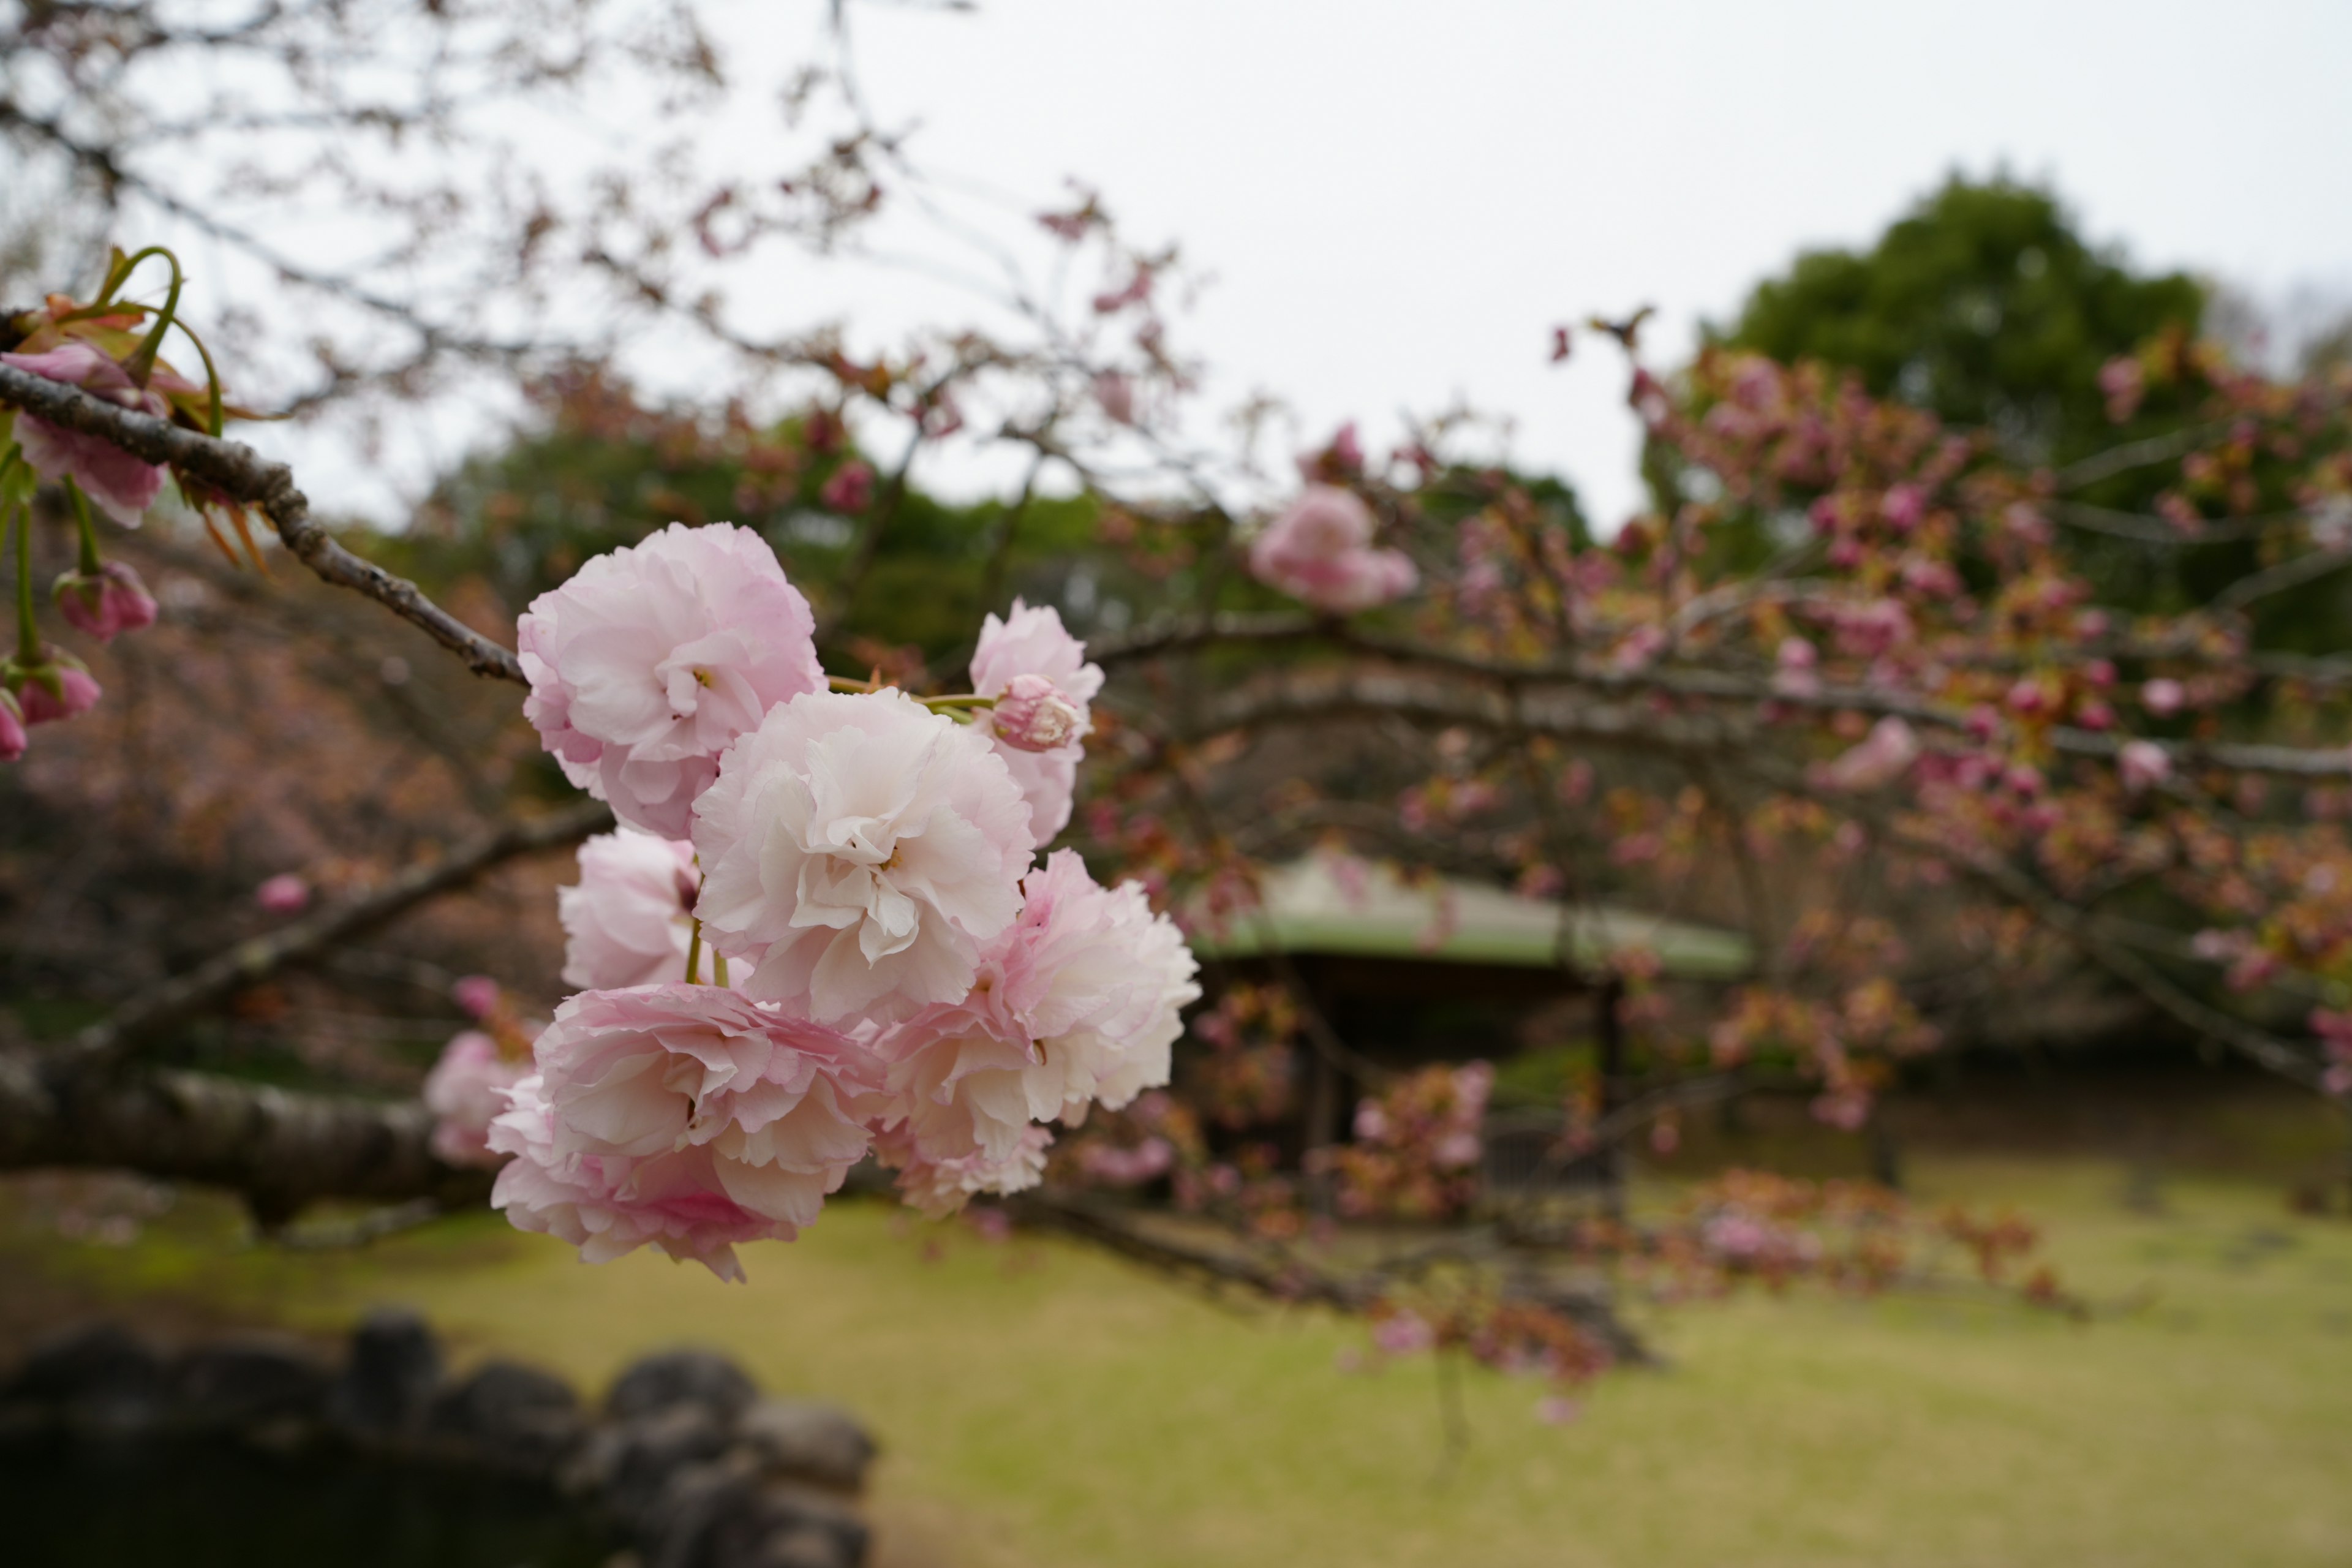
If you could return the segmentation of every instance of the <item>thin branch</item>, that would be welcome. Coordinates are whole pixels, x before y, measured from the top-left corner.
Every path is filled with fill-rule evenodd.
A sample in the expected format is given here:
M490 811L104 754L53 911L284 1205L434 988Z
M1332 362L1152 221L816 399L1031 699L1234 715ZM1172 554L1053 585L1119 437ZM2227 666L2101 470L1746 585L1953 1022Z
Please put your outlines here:
M313 958L339 943L374 929L435 896L464 886L497 866L520 856L572 844L613 824L610 810L600 802L583 802L532 822L507 825L442 860L409 869L361 894L216 955L184 975L173 977L121 1004L105 1019L84 1029L58 1058L58 1066L74 1070L100 1068L115 1064L175 1026L288 966Z
M474 673L529 684L515 654L477 633L432 601L416 585L348 551L310 518L309 503L284 464L268 462L243 444L215 438L93 397L75 387L0 363L0 401L65 427L102 439L148 462L172 465L237 503L257 507L267 516L283 543L320 579L373 598L457 655Z

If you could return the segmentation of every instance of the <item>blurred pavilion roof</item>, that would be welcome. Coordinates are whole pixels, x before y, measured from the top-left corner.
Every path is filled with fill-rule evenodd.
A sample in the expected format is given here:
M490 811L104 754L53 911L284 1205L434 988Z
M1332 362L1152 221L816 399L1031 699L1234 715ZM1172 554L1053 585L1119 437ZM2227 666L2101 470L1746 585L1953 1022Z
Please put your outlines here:
M1203 919L1194 921L1191 946L1202 958L1240 959L1277 952L1538 969L1559 968L1563 933L1571 971L1594 974L1618 955L1641 950L1656 953L1668 978L1718 981L1738 978L1753 964L1752 945L1738 932L1622 907L1534 899L1461 878L1430 878L1410 883L1391 867L1326 854L1313 854L1266 871L1263 877L1264 913L1234 917L1220 930Z

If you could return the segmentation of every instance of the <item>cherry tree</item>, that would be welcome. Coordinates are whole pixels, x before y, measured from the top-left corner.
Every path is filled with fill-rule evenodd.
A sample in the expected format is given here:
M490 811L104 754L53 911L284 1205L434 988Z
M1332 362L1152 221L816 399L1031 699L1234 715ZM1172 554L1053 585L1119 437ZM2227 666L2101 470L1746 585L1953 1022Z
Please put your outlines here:
M1265 465L1251 418L1232 445L1202 437L1196 371L1172 345L1178 257L1129 242L1090 192L1027 219L1060 269L1100 279L1073 297L1008 282L998 324L852 354L837 332L755 342L714 306L681 304L663 237L694 233L707 262L739 260L778 234L833 244L922 176L899 141L868 124L842 76L853 125L772 212L747 187L698 190L694 212L630 213L645 247L594 247L585 272L795 384L790 417L755 417L752 390L657 416L674 450L724 452L748 474L742 510L785 519L810 493L844 532L821 573L746 521L643 516L490 634L320 524L289 469L226 437L236 372L188 329L173 251L112 252L97 285L0 321L0 507L13 531L17 638L0 681L0 756L25 757L106 702L104 644L146 633L160 606L107 542L166 495L252 566L283 556L377 605L473 676L517 689L515 716L581 797L311 908L300 880L264 893L283 924L132 994L64 1042L0 1053L0 1165L121 1168L237 1191L269 1229L327 1200L373 1205L361 1229L486 1202L601 1260L646 1245L736 1278L739 1242L791 1238L849 1186L888 1187L916 1209L1044 1226L1209 1283L1366 1314L1382 1354L1443 1348L1572 1383L1636 1349L1579 1282L1595 1262L1667 1296L1802 1277L1879 1289L1957 1254L1984 1280L2063 1303L2017 1224L1914 1214L1877 1189L1736 1174L1656 1215L1500 1199L1475 1180L1495 1078L1483 1065L1395 1076L1364 1060L1288 969L1205 1000L1187 939L1264 919L1265 867L1301 849L1474 875L1575 908L1623 895L1745 928L1757 961L1743 983L1702 997L1662 984L1654 954L1620 950L1591 984L1653 1065L1643 1082L1580 1081L1552 1103L1556 1163L1672 1134L1677 1116L1775 1075L1834 1127L1861 1127L1902 1061L1936 1050L1969 999L2087 973L2176 1026L2339 1102L2352 1097L2352 769L2340 660L2267 645L2263 606L2352 563L2352 384L2340 371L2280 382L2178 336L2153 342L2102 378L2121 425L2157 387L2179 423L2057 468L1813 366L1712 349L1673 374L1643 363L1638 319L1560 332L1553 352L1622 350L1657 507L1602 540L1547 487L1478 458L1458 421L1433 419L1382 453L1345 427L1284 470ZM470 1017L411 1104L281 1091L153 1059L190 1021L516 858L578 846L557 1007L472 981L457 996ZM950 443L1019 454L1025 479L972 544L987 603L953 658L860 634L859 606L904 521L916 456ZM1092 559L1119 574L1124 627L1004 596L1006 560L1048 482L1087 500ZM1352 1139L1294 1165L1254 1135L1307 1052L1364 1083ZM2109 594L2078 534L2154 553L2229 548L2243 569L2199 602ZM550 331L508 361L541 360L606 418L650 413L582 365L601 347ZM425 298L404 303L418 368L449 352L489 360ZM43 519L72 530L76 562L42 608L32 561ZM205 42L158 24L152 44L76 43L56 68ZM16 95L7 122L89 168L62 112L39 121ZM1412 1243L1366 1250L1345 1220L1410 1221ZM2107 505L2118 475L2150 510Z

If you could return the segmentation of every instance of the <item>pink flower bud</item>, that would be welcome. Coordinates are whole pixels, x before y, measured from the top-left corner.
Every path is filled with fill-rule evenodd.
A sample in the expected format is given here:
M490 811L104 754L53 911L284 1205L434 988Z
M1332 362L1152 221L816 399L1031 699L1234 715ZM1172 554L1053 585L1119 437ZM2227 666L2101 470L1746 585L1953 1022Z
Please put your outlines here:
M1026 673L1013 677L993 710L993 732L1005 744L1029 752L1053 752L1080 735L1087 716L1085 709L1060 691L1051 680L1043 676Z
M299 912L309 905L310 890L305 879L294 873L284 873L268 879L257 886L255 892L256 902L267 912L282 915Z
M873 500L875 473L871 467L864 462L853 460L840 468L824 484L819 497L826 508L836 512L853 513L864 510Z
M464 977L456 982L451 988L452 999L469 1016L478 1020L488 1017L498 1007L501 997L501 988L497 981L487 975L476 974Z
M2146 740L2135 740L2125 744L2118 752L2118 768L2125 788L2134 795L2160 784L2170 775L2172 765L2170 755L2160 746Z
M15 698L26 725L61 721L75 717L94 706L102 695L100 686L79 661L51 647L43 649L41 662L28 666L11 660L1 666L0 682Z
M1886 521L1898 531L1906 532L1916 527L1925 515L1927 501L1926 490L1916 484L1904 483L1891 488L1883 498L1881 510Z
M2179 681L2168 678L2158 678L2145 683L2141 690L2141 703L2151 713L2158 717L2168 717L2179 711L2185 704L2187 692Z
M133 568L122 562L108 562L96 575L72 572L58 577L52 593L67 622L104 643L121 632L143 628L155 623L158 606Z
M21 710L14 698L4 689L0 689L0 762L14 762L23 755L27 744L27 735Z

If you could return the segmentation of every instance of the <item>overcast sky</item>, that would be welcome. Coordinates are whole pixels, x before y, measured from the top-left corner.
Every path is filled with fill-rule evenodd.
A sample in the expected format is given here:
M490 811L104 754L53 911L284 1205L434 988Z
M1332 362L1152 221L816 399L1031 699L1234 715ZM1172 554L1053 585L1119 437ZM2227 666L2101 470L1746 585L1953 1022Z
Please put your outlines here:
M1594 344L1559 372L1544 363L1553 323L1651 301L1662 310L1657 357L1672 358L1701 317L1725 318L1753 281L1808 246L1864 243L1948 170L2011 172L2055 183L2094 238L2120 244L2136 262L2211 273L2272 295L2312 286L2352 297L2352 4L1789 3L1579 4L1550 0L985 0L966 16L862 6L856 34L860 79L883 121L917 121L925 160L1044 204L1074 174L1098 187L1136 238L1174 237L1214 279L1185 331L1233 396L1259 385L1285 395L1319 427L1356 416L1372 435L1393 434L1398 409L1432 410L1459 396L1516 420L1517 458L1568 472L1605 524L1633 506L1633 437L1618 363ZM814 13L772 4L767 25L795 44ZM844 301L889 314L901 288L877 279Z

